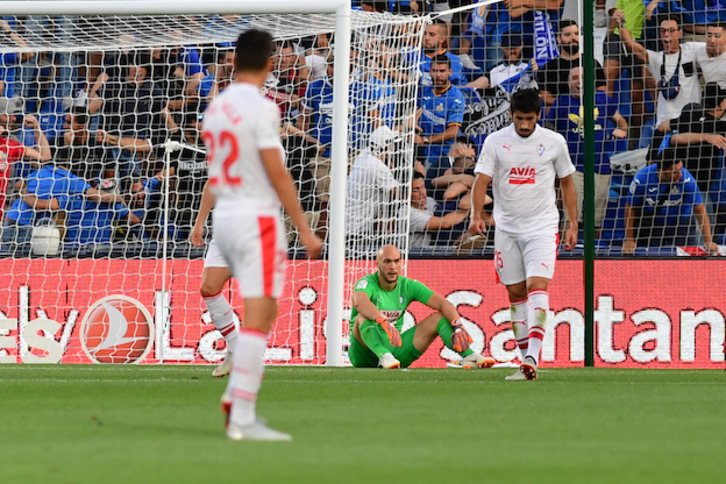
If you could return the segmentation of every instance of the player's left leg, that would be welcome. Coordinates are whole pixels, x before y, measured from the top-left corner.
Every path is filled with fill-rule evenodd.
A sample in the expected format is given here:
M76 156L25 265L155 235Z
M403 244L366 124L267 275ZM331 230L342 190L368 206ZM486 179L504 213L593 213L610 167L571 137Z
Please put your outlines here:
M213 372L214 377L226 376L231 370L233 350L237 341L238 332L234 318L233 310L222 290L227 281L232 277L228 267L206 267L203 272L203 277L200 292L210 314L213 324L226 340L227 354L222 362Z
M490 368L495 362L494 358L485 357L469 348L459 352L455 350L452 338L454 330L449 321L445 318L439 312L435 312L416 325L413 341L414 346L422 355L438 335L441 338L445 346L463 357L462 367L467 368Z
M225 285L232 275L230 270L214 238L213 237L209 244L205 260L200 291L215 327L225 338L227 349L227 354L221 364L213 370L213 377L220 377L229 374L232 364L232 356L236 342L238 332L234 318L234 313L226 297L222 292Z
M548 286L553 275L556 257L557 241L556 235L540 235L528 238L524 243L523 255L527 276L526 284L528 305L528 315L527 319L528 333L528 345L527 354L520 368L527 378L533 380L537 378L537 371L549 308L549 301Z

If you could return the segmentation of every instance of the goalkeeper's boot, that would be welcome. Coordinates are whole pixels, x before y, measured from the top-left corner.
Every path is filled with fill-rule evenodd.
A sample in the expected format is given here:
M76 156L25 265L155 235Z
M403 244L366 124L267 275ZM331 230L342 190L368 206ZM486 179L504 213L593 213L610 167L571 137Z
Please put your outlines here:
M379 366L385 369L395 369L401 367L400 361L395 358L391 352L384 354L379 361Z
M527 380L537 380L537 364L535 360L532 356L526 356L521 366L520 367L520 371L523 373Z
M493 358L484 356L475 352L463 358L462 363L462 369L485 368L491 368L497 361Z
M250 425L242 426L238 426L230 422L227 427L227 437L231 440L243 440L266 441L291 441L292 437L288 434L274 430L268 427L260 420L257 420Z
M213 371L212 376L216 378L218 377L222 377L227 375L231 372L232 366L233 357L231 352L228 352L221 364L218 365Z

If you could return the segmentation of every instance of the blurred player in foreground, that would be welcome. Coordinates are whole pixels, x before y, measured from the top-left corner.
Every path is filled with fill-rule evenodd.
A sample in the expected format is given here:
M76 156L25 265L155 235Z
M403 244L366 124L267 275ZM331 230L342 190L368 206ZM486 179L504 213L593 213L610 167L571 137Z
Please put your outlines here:
M352 336L349 352L350 361L354 367L373 367L380 366L385 369L407 367L420 358L436 337L440 336L446 346L462 356L462 368L490 368L496 361L492 358L482 356L469 348L472 339L463 326L463 322L455 307L442 296L434 292L419 282L399 275L401 267L401 255L399 250L390 244L379 249L377 256L377 272L364 277L356 283L352 297L351 332ZM401 334L404 313L412 301L418 301L437 311L410 329Z
M280 114L276 104L263 96L260 90L272 67L273 39L268 33L252 29L241 34L237 40L235 63L235 81L211 103L205 114L202 131L208 159L210 191L215 200L214 237L234 277L238 280L244 300L244 326L239 333L233 353L233 365L227 388L222 397L222 409L228 410L227 437L233 440L259 440L278 441L291 440L291 436L269 428L256 417L256 398L262 383L264 368L264 356L270 332L278 311L277 299L281 296L287 253L286 235L280 209L284 208L299 232L299 237L310 257L318 257L323 243L312 232L306 223L292 179L286 170L280 136Z
M232 369L233 354L236 343L238 332L234 319L233 309L222 291L226 283L232 276L229 267L214 238L211 238L205 259L200 292L210 314L213 324L225 339L227 347L227 353L222 363L213 370L212 377L220 377L228 375ZM209 181L204 187L199 211L190 237L193 245L199 247L204 246L203 233L205 221L214 205L214 198L210 192Z
M513 331L522 356L522 364L516 374L506 377L510 380L535 380L549 306L548 285L553 276L558 242L559 212L556 205L555 177L559 178L564 204L570 223L565 235L564 248L569 251L576 245L578 232L575 185L572 178L575 168L570 158L565 139L559 134L537 125L541 112L541 100L536 90L523 90L513 94L511 100L512 124L488 136L475 169L477 176L472 190L473 196L470 232L474 235L482 235L487 230L481 214L489 184L493 182L495 234L495 266L499 281L506 286L511 306L511 316Z

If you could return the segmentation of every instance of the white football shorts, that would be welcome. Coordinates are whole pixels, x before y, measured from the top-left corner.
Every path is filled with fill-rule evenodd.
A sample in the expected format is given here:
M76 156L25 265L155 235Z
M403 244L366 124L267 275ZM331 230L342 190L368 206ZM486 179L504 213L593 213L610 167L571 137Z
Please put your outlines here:
M277 299L281 295L285 270L287 262L287 242L283 221L279 214L273 215L242 211L235 213L215 213L213 224L214 228L214 239L233 275L238 281L243 298L271 297Z
M505 285L512 285L524 281L530 277L541 277L552 279L554 272L557 250L557 234L544 234L528 236L516 236L503 233L495 229L495 240L494 244L495 252L495 266L500 282Z
M218 246L214 237L213 236L208 245L207 251L204 263L204 268L228 268L228 265L221 251Z

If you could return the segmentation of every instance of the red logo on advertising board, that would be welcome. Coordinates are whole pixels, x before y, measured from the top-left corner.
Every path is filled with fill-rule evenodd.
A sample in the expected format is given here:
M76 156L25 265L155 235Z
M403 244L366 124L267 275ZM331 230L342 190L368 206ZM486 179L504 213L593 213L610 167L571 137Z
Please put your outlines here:
M96 301L89 309L81 322L81 342L84 350L91 360L97 363L137 363L143 361L151 349L153 342L154 329L152 317L146 308L138 301L127 296L119 295L111 295Z

